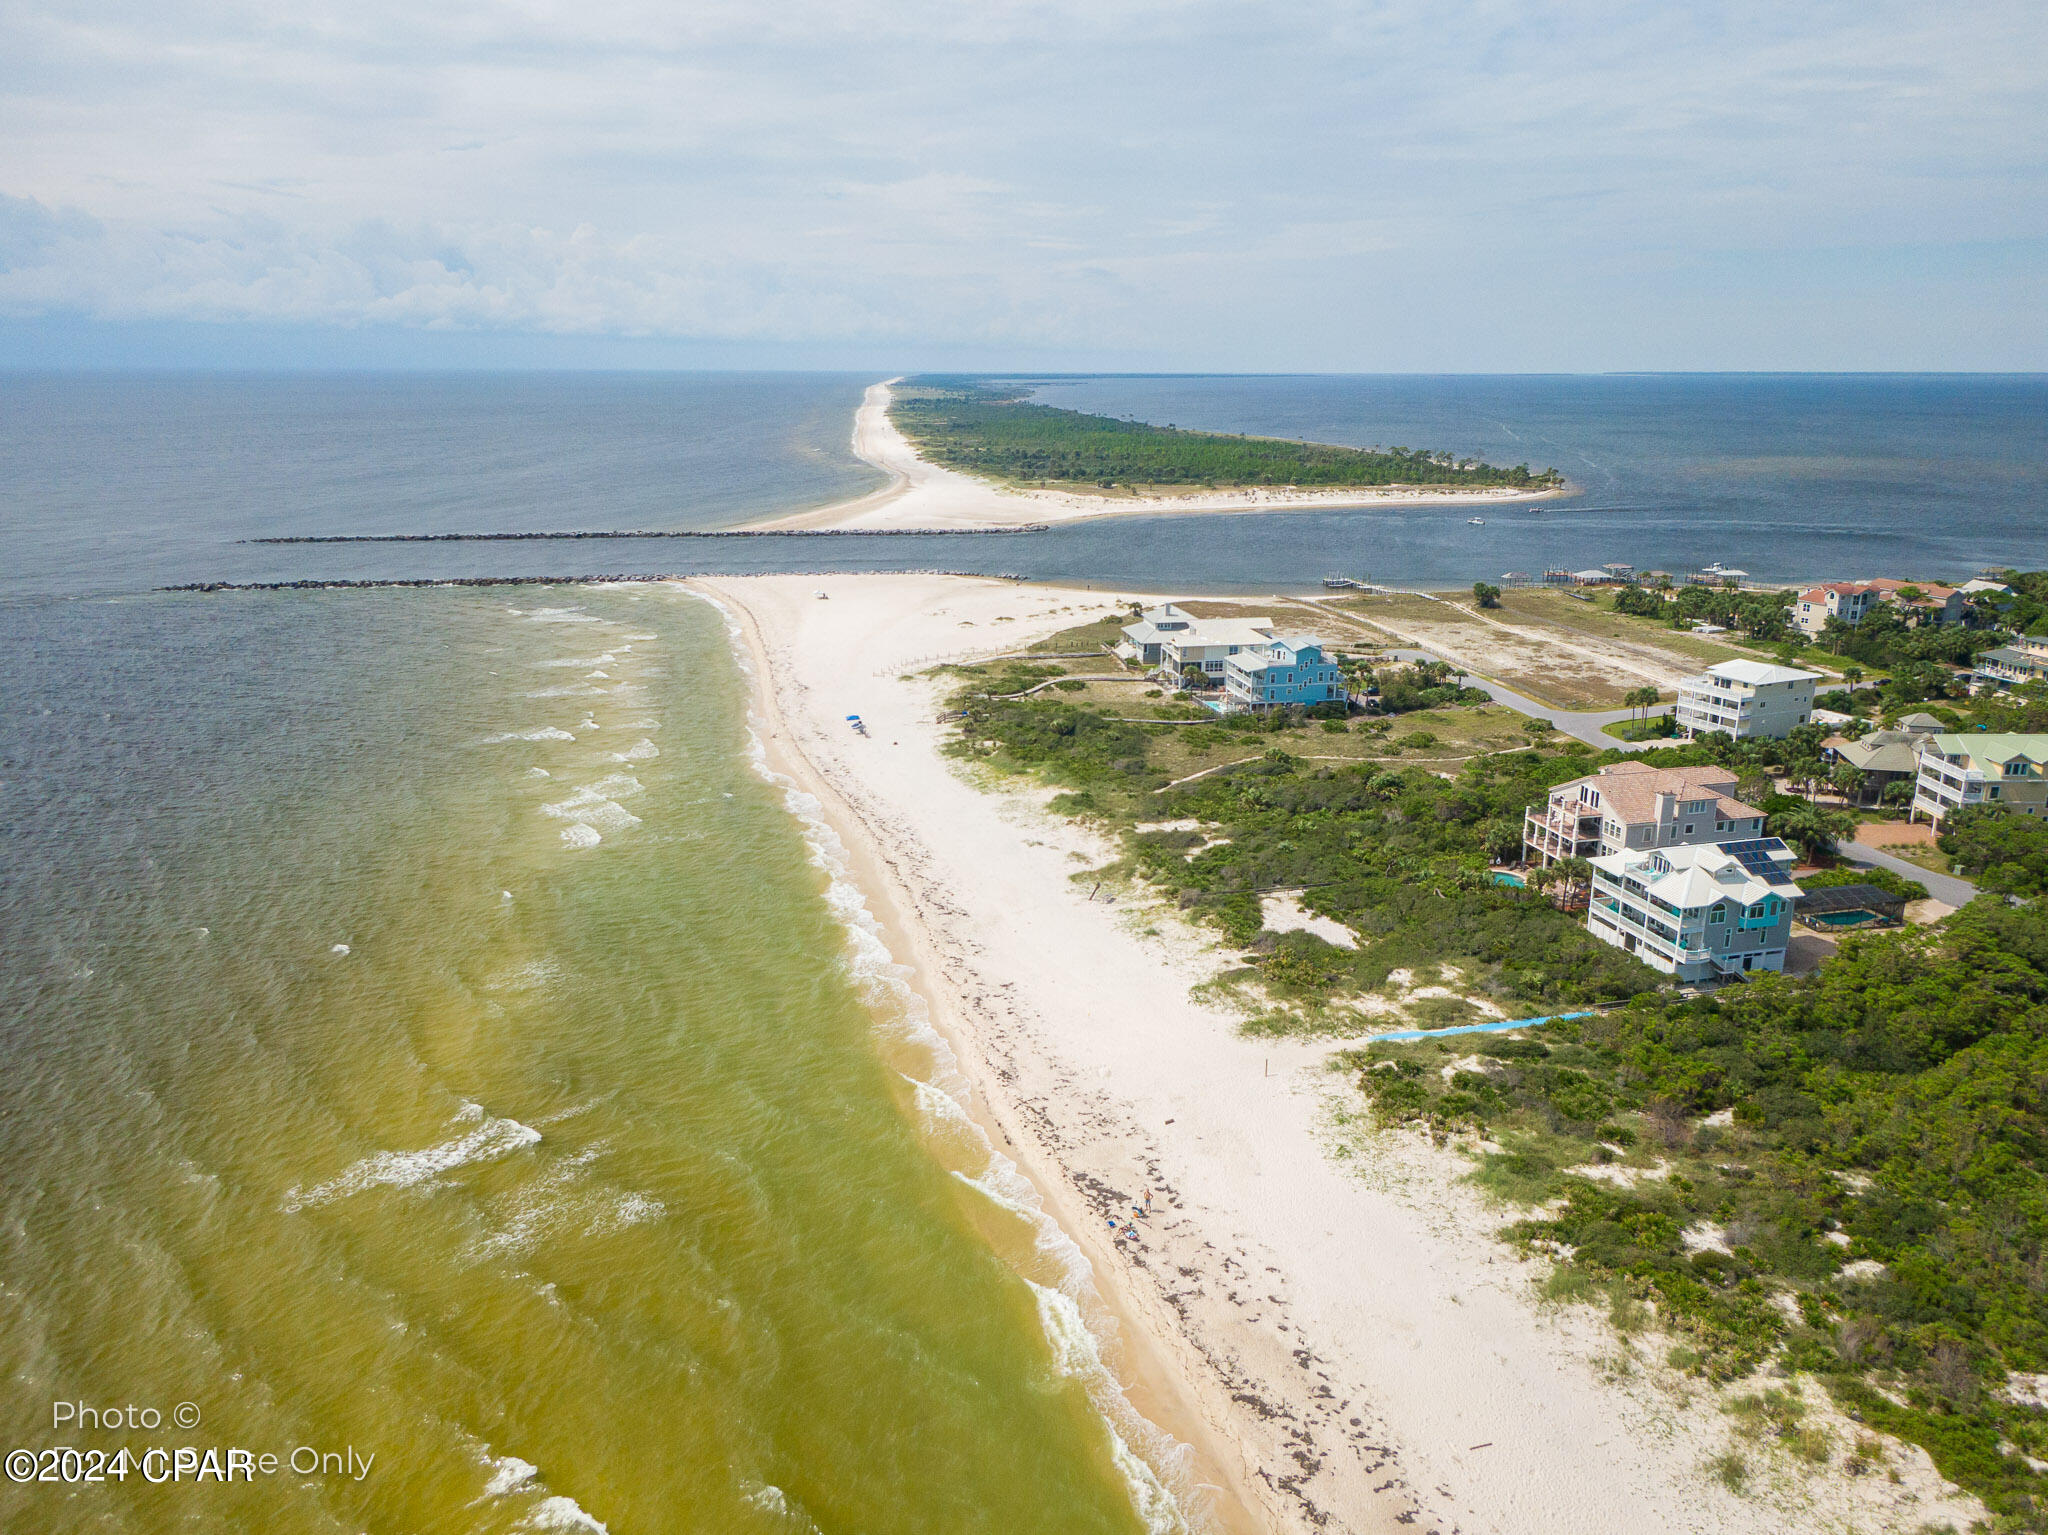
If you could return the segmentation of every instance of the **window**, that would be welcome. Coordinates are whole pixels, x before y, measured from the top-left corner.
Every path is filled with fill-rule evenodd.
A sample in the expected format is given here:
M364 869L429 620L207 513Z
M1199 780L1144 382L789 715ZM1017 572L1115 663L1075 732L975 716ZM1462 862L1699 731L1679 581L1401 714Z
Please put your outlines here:
M1723 923L1726 918L1726 909L1724 905L1717 904L1710 909L1708 919L1710 923L1717 924Z

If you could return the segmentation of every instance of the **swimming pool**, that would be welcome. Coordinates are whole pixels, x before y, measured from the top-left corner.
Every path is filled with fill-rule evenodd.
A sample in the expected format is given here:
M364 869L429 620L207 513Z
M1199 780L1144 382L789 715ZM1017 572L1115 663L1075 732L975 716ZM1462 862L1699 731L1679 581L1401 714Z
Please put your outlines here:
M1804 916L1800 920L1811 926L1840 927L1850 927L1883 922L1883 918L1877 913L1862 908L1820 913Z

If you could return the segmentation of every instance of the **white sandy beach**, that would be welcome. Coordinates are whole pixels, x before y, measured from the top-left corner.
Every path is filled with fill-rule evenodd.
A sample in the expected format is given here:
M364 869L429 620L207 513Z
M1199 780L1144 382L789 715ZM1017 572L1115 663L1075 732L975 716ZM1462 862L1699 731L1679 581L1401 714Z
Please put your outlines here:
M1331 1119L1349 1093L1320 1066L1333 1045L1240 1038L1232 1017L1189 996L1218 963L1207 941L1138 893L1097 895L1073 878L1107 851L1022 792L989 792L940 751L939 684L904 676L942 657L998 654L1103 613L1112 605L1100 594L936 576L718 578L695 583L739 615L758 662L760 729L774 765L816 795L853 855L853 873L974 1086L976 1111L1081 1245L1127 1335L1112 1357L1138 1408L1195 1450L1198 1477L1217 1486L1211 1522L1234 1531L1423 1531L1547 1535L1910 1529L1983 1516L1971 1499L1947 1496L1923 1453L1894 1450L1902 1479L1813 1477L1770 1463L1741 1497L1712 1482L1703 1465L1728 1447L1728 1424L1708 1388L1662 1371L1655 1339L1622 1369L1618 1342L1592 1311L1545 1311L1531 1297L1536 1269L1490 1235L1503 1218L1457 1178L1463 1163L1410 1137L1367 1135ZM1137 1241L1110 1241L1105 1222L1151 1190L1158 1206ZM865 739L844 723L851 712L868 722Z
M990 528L1135 514L1255 512L1391 504L1488 504L1545 499L1560 492L1356 488L1314 491L1263 488L1195 493L1185 496L1111 497L1045 490L1010 489L924 461L888 418L892 380L869 386L856 413L852 439L854 454L891 477L886 488L852 500L749 525L759 529L823 529Z

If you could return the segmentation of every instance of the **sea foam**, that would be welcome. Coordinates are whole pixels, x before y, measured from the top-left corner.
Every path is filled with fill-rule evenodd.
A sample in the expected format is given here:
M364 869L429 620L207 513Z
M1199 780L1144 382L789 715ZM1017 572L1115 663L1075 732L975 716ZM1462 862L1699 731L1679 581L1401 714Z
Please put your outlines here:
M539 1501L525 1516L517 1527L524 1530L558 1532L586 1532L590 1535L608 1535L607 1526L590 1515L572 1499L562 1495L551 1495Z
M551 725L523 731L506 732L486 737L484 744L499 744L512 742L573 741L577 738L571 733Z
M470 1126L464 1133L433 1147L411 1152L380 1152L356 1162L339 1175L308 1190L295 1186L286 1193L283 1206L287 1213L345 1198L378 1187L413 1188L466 1164L496 1159L540 1142L541 1132L512 1119L491 1116L478 1104L466 1101L455 1117L456 1124Z
M510 1456L488 1460L493 1472L484 1490L484 1497L502 1497L530 1483L538 1473L538 1468L532 1463Z
M616 801L643 792L643 786L630 774L614 773L576 789L566 800L541 805L542 813L556 818L578 822L587 829L600 833L617 833L639 824L641 820Z

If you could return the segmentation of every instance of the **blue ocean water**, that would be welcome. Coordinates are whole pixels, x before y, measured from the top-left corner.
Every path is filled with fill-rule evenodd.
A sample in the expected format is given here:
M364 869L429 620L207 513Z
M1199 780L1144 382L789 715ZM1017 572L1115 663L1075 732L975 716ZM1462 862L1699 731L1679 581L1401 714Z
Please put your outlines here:
M1564 472L1575 494L1540 506L1484 511L1484 527L1470 525L1471 507L1305 515L1291 525L1201 526L1220 566L1261 582L1305 577L1304 561L1400 583L1463 583L1513 570L1578 569L1610 561L1680 571L1719 561L1775 582L1857 574L1963 578L1988 565L2038 568L2048 560L2048 378L2031 376L1613 375L1607 376L1096 378L1042 382L1034 396L1047 404L1186 427L1371 446L1430 448Z
M1289 590L1336 571L1394 583L1458 585L1508 572L1618 562L1680 570L1718 560L1770 581L1877 574L1954 579L1991 565L2048 566L2048 378L1991 376L1107 377L1036 381L1046 402L1190 427L1448 450L1565 471L1575 494L1558 501L1499 508L1414 507L1096 521L1029 536L428 545L263 546L240 541L265 534L725 527L862 493L881 480L850 454L850 418L867 378L848 375L518 375L490 376L0 376L0 596L133 592L176 582L773 570L952 569L1141 589Z
M287 579L302 572L290 556L237 544L248 537L310 533L719 527L859 495L886 481L850 453L851 417L870 378L835 375L765 374L618 375L582 373L430 376L0 375L0 593L122 591L197 579Z

